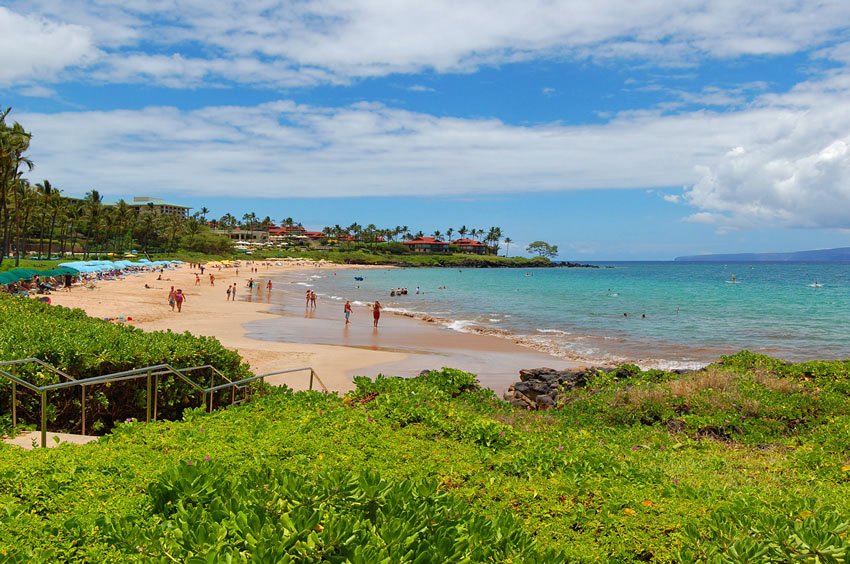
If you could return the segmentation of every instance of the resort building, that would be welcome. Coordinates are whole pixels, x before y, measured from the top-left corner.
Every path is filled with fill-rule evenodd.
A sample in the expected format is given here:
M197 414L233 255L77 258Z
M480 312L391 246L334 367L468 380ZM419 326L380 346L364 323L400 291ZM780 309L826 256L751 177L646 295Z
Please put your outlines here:
M264 244L269 242L269 232L262 230L244 230L237 227L233 229L225 229L213 230L214 233L229 237L233 241L239 243L245 243Z
M151 211L158 215L177 215L187 218L191 207L183 206L177 204L169 203L159 198L144 196L133 197L133 202L128 202L128 206L134 209L138 212L145 211Z
M458 247L458 249L461 253L474 254L486 254L491 250L488 246L476 240L465 238L452 241L451 244Z
M448 252L449 243L447 242L438 240L431 237L422 237L402 242L402 244L407 245L415 252Z
M293 240L305 242L318 241L326 237L324 233L315 231L307 231L303 226L297 225L291 225L293 226L273 227L268 228L268 237L271 242L278 245L285 245L293 242Z

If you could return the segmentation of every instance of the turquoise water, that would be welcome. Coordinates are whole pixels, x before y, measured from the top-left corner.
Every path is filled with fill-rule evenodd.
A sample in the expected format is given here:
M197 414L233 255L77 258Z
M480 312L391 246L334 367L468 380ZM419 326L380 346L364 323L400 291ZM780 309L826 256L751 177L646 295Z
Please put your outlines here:
M717 264L660 262L600 264L605 268L509 269L390 269L334 272L328 269L301 274L300 284L309 285L326 300L381 301L387 308L432 316L453 330L495 333L566 358L638 362L641 366L696 367L743 348L792 360L821 359L850 357L850 323L850 264L792 263ZM390 288L407 287L407 296L389 297Z

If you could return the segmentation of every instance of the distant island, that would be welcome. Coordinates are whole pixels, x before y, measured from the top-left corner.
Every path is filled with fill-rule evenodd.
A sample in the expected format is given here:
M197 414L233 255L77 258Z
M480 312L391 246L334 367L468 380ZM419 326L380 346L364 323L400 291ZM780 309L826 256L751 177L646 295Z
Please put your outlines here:
M713 254L675 257L674 261L687 262L850 262L850 247L843 247L839 248L801 251L794 252L768 253Z

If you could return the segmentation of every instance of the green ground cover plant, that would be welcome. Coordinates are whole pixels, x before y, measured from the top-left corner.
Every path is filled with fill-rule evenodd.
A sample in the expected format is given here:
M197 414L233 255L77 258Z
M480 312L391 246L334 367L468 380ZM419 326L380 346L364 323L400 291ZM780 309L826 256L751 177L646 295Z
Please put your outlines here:
M248 376L251 372L238 354L225 348L214 338L164 332L147 332L128 326L88 317L82 310L51 306L30 299L0 295L0 360L38 358L78 379L165 363L181 368L208 364L216 367L232 380ZM87 412L90 431L101 432L110 429L116 421L144 417L146 402L144 382L130 381L88 387ZM67 430L78 432L81 416L81 400L78 388L51 393L48 415L49 428L54 431ZM199 405L200 395L185 384L173 378L162 377L159 383L158 415L165 418L179 418L184 408ZM33 363L5 369L36 385L57 383L61 377ZM39 398L34 394L19 389L18 417L23 421L36 422L39 414ZM0 377L0 413L10 414L11 383ZM11 419L5 416L0 421L0 431L7 432ZM208 373L200 372L197 377L209 377Z
M146 561L481 562L647 561L670 562L846 562L850 540L850 409L844 362L792 365L743 352L699 372L679 374L628 367L590 377L585 387L571 390L560 409L541 413L512 408L478 385L474 375L446 368L415 378L357 378L356 389L344 397L279 388L248 403L211 414L187 408L182 422L121 423L97 444L29 452L0 447L0 561Z

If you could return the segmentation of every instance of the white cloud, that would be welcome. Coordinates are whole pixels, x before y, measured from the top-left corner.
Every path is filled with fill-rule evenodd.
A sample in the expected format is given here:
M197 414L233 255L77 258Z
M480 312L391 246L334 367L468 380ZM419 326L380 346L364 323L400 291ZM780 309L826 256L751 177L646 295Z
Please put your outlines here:
M725 229L763 225L850 228L850 110L850 75L836 74L825 80L801 84L785 95L763 94L747 107L733 112L697 111L670 115L657 111L620 113L605 124L514 126L497 120L438 117L365 102L346 107L316 107L281 101L254 107L212 107L189 111L159 106L136 111L73 112L14 116L34 133L31 152L38 178L49 178L70 193L81 193L93 187L113 196L143 193L232 196L247 185L256 197L487 194L526 191L623 188L664 188L686 185L682 201L696 210L690 221L711 223Z
M85 64L95 59L97 55L89 30L81 26L48 21L38 16L19 15L0 5L0 51L2 58L0 65L0 85L35 79L50 79L66 67Z
M19 95L35 98L53 98L57 96L56 91L47 87L39 85L20 87L17 91Z
M663 200L670 203L679 203L683 200L681 195L673 194L664 194L662 197Z
M50 72L91 64L95 45L110 56L97 69L97 79L119 81L152 80L177 87L225 79L239 82L296 86L428 70L440 72L469 72L481 66L550 57L639 59L670 64L688 64L705 57L732 58L744 55L780 55L824 47L847 30L850 19L850 3L840 0L747 3L718 0L647 1L605 0L578 2L574 0L433 0L426 2L383 0L226 1L184 0L132 0L111 4L90 0L17 0L9 4L18 14L4 10L6 19L18 18L43 29L32 37L37 50L20 49L14 77L41 78L45 65ZM29 37L18 26L6 26L10 44ZM77 40L43 43L38 37L57 37L58 29ZM187 81L175 77L180 71L191 75ZM141 52L153 60L140 60Z
M413 85L407 88L407 90L415 92L434 92L435 90L434 88L422 85L416 84L418 85Z
M556 93L556 89L551 87L544 87L542 90L542 94L545 96L551 96L555 94Z

